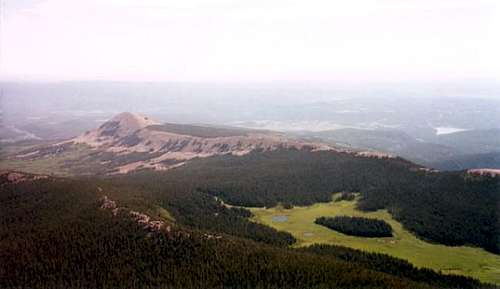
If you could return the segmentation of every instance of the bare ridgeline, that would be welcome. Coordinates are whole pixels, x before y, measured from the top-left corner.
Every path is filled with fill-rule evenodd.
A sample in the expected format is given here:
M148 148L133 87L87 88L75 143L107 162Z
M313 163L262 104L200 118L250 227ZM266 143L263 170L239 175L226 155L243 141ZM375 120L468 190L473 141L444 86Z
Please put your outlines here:
M270 131L240 128L166 123L162 124L143 115L124 112L106 122L96 129L88 131L79 136L65 141L43 146L38 146L22 151L10 157L17 160L34 161L66 154L72 151L76 151L80 148L83 152L82 158L87 156L107 170L103 173L112 174L122 174L141 169L165 170L177 167L192 159L228 154L240 156L255 151L271 151L281 149L306 149L314 151L329 150L349 152L365 157L389 158L393 156L384 153L368 151L350 151L325 143L308 141L288 136L282 133Z

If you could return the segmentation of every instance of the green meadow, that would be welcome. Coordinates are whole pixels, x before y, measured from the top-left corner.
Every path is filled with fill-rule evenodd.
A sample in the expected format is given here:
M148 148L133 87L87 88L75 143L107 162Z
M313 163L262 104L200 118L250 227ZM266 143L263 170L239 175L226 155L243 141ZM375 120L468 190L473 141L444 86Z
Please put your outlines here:
M12 158L5 159L0 162L0 169L5 169L16 170L31 173L64 176L72 176L74 171L81 167L88 171L96 171L90 169L91 164L96 169L103 166L96 162L87 162L81 160L86 157L87 157L91 149L84 145L76 145L69 150L47 157L43 157L31 160L27 160L20 158L10 157ZM9 148L6 152L12 155L19 152ZM26 149L30 148L30 145L23 148Z
M412 233L404 229L402 225L391 217L385 209L374 212L363 212L356 209L356 201L333 201L328 203L319 203L311 206L297 207L290 209L285 209L281 206L267 209L263 208L249 208L254 214L253 220L270 226L279 230L290 232L298 241L295 246L307 246L316 243L334 244L374 252L383 253L407 260L419 267L425 267L434 269L444 273L465 275L473 277L485 282L500 284L500 256L488 252L483 249L465 246L454 247L431 243L419 239ZM349 236L313 223L316 218L322 216L337 216L339 215L356 216L381 219L389 223L393 229L393 237L385 238L369 238Z

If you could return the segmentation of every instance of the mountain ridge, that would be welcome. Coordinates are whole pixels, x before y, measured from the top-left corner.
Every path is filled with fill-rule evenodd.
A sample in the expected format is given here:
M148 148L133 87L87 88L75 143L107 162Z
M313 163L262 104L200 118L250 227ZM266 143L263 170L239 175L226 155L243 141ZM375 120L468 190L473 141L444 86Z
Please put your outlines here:
M6 169L25 169L27 160L34 163L27 171L37 173L52 173L54 162L65 171L64 175L79 174L123 174L143 169L162 170L167 170L179 167L194 159L227 154L241 156L254 151L271 151L281 149L305 149L314 151L327 150L349 153L359 157L388 158L393 158L400 154L396 152L379 151L376 147L369 150L341 145L339 142L321 138L304 138L300 136L292 136L279 132L274 131L199 124L161 123L142 114L124 112L115 116L98 127L75 137L55 143L29 146L8 155L2 167ZM39 163L47 166L45 170L40 171L37 167ZM425 163L421 168L434 167L432 163ZM484 168L478 166L470 168ZM388 132L389 136L395 133Z
M335 146L289 137L277 132L235 128L170 123L162 124L146 116L129 112L125 112L117 115L97 128L70 139L51 145L31 148L17 153L14 157L25 160L49 159L62 153L80 150L80 154L84 155L86 162L89 158L98 165L107 166L106 174L120 174L142 169L167 170L183 165L186 161L218 155L230 154L239 156L247 154L253 151L270 151L280 149L286 149L335 150Z

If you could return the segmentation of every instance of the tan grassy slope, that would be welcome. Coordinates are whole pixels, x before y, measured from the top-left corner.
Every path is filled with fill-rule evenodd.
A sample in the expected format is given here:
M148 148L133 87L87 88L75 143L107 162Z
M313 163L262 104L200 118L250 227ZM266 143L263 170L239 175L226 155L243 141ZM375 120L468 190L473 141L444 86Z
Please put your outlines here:
M6 168L36 171L39 167L44 174L52 169L56 173L61 172L65 175L70 174L86 174L94 172L101 174L127 173L134 170L145 169L166 170L182 165L187 161L194 159L226 154L243 155L255 150L268 151L284 148L323 150L334 149L331 146L288 137L280 133L274 132L194 125L172 124L161 124L145 116L131 113L121 113L95 129L68 140L53 144L30 147L24 150L18 150L15 154L7 155L6 162L0 165ZM91 167L94 169L85 171L84 167ZM83 169L71 170L78 166Z

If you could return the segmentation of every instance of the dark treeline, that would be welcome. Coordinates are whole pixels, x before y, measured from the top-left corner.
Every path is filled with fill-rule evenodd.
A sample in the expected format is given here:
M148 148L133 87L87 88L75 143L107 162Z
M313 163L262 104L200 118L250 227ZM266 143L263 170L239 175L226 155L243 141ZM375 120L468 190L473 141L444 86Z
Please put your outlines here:
M196 160L174 170L165 172L142 172L118 178L112 181L147 190L171 210L179 212L178 216L189 221L190 215L194 217L203 209L191 208L191 212L187 212L183 205L176 203L179 198L173 195L189 195L188 199L208 195L216 196L230 204L244 206L264 206L271 207L281 203L296 205L309 205L314 203L331 201L332 193L341 191L360 192L359 208L367 211L385 208L408 229L421 238L449 245L475 245L496 253L500 253L500 221L498 213L500 209L500 179L487 176L472 176L462 172L427 172L402 159L384 159L356 157L351 154L325 151L315 152L291 149L268 152L256 152L241 156L222 156ZM213 214L204 213L206 227L213 227L218 222Z
M304 249L293 249L274 246L224 234L216 238L208 238L205 232L176 224L170 232L164 231L152 233L146 231L123 212L115 216L108 210L99 209L102 193L121 194L120 204L140 208L148 198L144 193L111 187L108 183L97 180L60 180L48 179L32 182L28 181L14 185L3 185L0 190L0 288L100 289L111 288L297 288L495 288L480 283L470 278L442 275L430 270L417 269L404 261L379 254L371 254L345 248L329 246L316 246ZM235 214L245 215L246 211L234 210Z
M356 194L352 192L341 192L340 196L337 197L334 201L338 202L341 201L354 201L356 197Z
M315 223L326 227L330 229L335 230L348 235L364 237L392 237L392 228L389 224L382 220L359 217L339 216L334 217L320 217L315 220Z
M187 192L171 195L172 194L163 195L160 204L171 212L179 223L198 229L220 232L250 239L257 241L280 246L287 246L294 243L295 239L290 233L286 232L278 231L273 228L254 222L247 220L251 215L250 211L240 208L229 208L225 206L211 195L202 192L194 191L195 192L185 191Z

